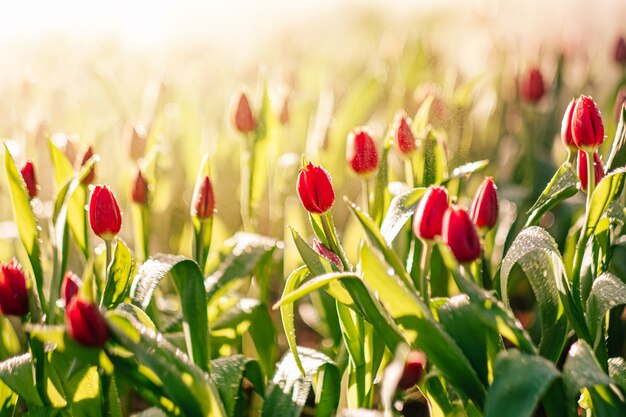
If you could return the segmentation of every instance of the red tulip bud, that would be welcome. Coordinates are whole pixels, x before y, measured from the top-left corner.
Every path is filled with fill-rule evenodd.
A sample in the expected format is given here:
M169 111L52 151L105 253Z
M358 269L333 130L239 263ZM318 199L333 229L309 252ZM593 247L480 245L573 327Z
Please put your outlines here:
M328 172L322 166L315 166L309 162L307 166L300 169L297 181L297 192L301 202L305 209L311 213L320 214L324 213L330 209L334 204L335 196L331 178Z
M239 132L246 133L253 132L256 128L256 121L251 108L250 104L246 95L243 91L239 91L237 95L234 97L233 106L231 113L231 120L232 124Z
M396 115L394 121L394 129L393 127L395 143L400 154L405 155L410 155L417 149L416 141L408 122L406 112L400 110Z
M360 175L366 175L371 173L378 168L378 152L374 141L368 129L363 127L360 127L353 130L348 136L346 148L346 155L347 161L353 170Z
M95 164L94 164L91 169L89 173L85 176L82 182L84 184L91 184L94 182L96 173L95 170ZM84 166L94 154L92 146L89 146L87 150L85 152L82 158L80 166Z
M483 182L477 191L474 198L471 210L471 216L472 220L477 227L485 232L494 228L497 221L498 215L498 199L497 190L492 178L488 176Z
M445 242L450 248L459 263L469 263L479 258L481 251L480 240L475 226L466 210L459 206L452 205L448 209L444 217L442 234Z
M81 279L77 275L70 271L65 274L63 281L61 289L61 294L67 306L78 293L81 285L82 285Z
M122 219L119 207L115 197L109 188L105 185L96 185L92 193L89 204L89 218L91 227L94 233L105 240L110 240L118 234L121 228Z
M532 68L527 74L525 78L521 81L520 90L521 95L524 100L531 103L537 103L545 94L545 86L543 78L541 73L538 68Z
M572 99L567 107L562 120L561 131L561 139L563 143L568 149L573 150L577 148L574 142L572 134L572 119L574 112L576 101L575 99Z
M72 338L82 345L88 347L102 347L108 339L108 331L105 320L96 306L78 296L74 296L66 308L66 314L69 332Z
M132 201L136 204L141 205L147 205L148 199L148 184L146 180L141 171L138 169L133 185L131 196Z
M204 176L196 186L193 197L191 215L204 219L212 217L215 209L215 199L212 184L208 176Z
M28 304L28 294L26 278L21 266L15 258L8 263L0 262L0 312L5 315L23 316L27 314L29 309Z
M593 150L600 146L604 139L604 128L599 110L596 104L590 96L581 96L577 99L572 118L572 134L574 142L580 149L587 150Z
M419 382L424 371L427 361L425 354L420 351L410 351L407 356L404 369L400 380L397 386L402 389L407 389L411 388Z
M442 232L443 217L448 207L448 196L446 188L442 186L434 186L430 186L419 202L414 215L413 222L413 231L416 236L426 240L433 240L436 236L440 236Z
M313 249L321 256L322 256L337 267L340 271L344 270L342 262L339 256L333 252L327 247L318 239L313 239Z
M582 191L587 191L588 181L588 175L587 156L585 152L579 149L578 156L577 167L578 177L580 181ZM594 152L593 156L594 160L594 169L595 185L597 185L604 176L604 171L601 159L598 152Z
M26 185L29 195L31 199L36 197L38 192L37 182L36 180L35 169L34 165L32 161L27 161L21 170L21 174L24 181Z
M614 56L615 62L622 65L626 64L626 41L623 37L619 37L616 43L614 51Z

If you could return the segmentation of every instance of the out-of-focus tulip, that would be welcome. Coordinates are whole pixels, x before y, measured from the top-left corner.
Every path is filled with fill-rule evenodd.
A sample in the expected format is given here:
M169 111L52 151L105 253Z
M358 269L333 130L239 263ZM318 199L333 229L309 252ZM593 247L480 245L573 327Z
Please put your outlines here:
M358 127L351 131L347 138L346 151L346 158L348 163L354 172L360 175L368 175L375 171L378 167L379 161L378 152L374 141L368 129L364 127Z
M533 103L537 103L545 94L546 90L544 80L542 74L538 68L531 68L529 71L521 81L520 88L520 92L523 99L528 102Z
M616 42L614 50L614 58L615 62L621 65L625 65L626 63L626 41L623 37L619 37Z
M399 111L395 116L393 129L394 133L394 141L400 154L406 156L411 155L415 151L417 147L415 138L411 130L406 113L403 111Z
M22 316L26 315L29 309L28 304L28 294L26 277L22 268L15 258L8 263L0 262L0 312L5 315Z
M134 180L131 194L131 198L134 203L140 205L147 205L148 199L148 184L140 169L138 169Z
M121 213L115 197L109 188L105 185L96 185L91 195L89 206L89 217L91 228L95 234L105 240L111 240L118 234L121 228L122 220Z
M102 347L106 342L108 338L108 329L104 318L96 306L79 296L74 296L66 308L66 315L69 332L71 337L80 344L87 347Z
M400 380L397 386L402 389L408 389L413 387L420 381L425 369L427 361L426 355L420 351L410 351L407 356L403 372Z
M297 181L297 192L300 200L305 209L311 213L320 214L324 213L330 209L334 204L335 196L331 178L328 172L322 166L315 166L309 162L307 166L300 169Z
M233 104L231 112L231 122L234 128L240 132L245 133L253 132L256 128L256 120L253 114L247 95L243 91L239 91L235 96L233 100Z
M463 263L468 263L474 261L479 258L481 251L480 240L475 226L466 210L459 206L452 205L448 209L444 217L442 234L444 242L448 245L458 262Z
M482 183L475 195L471 210L471 218L475 225L480 229L486 232L494 228L498 218L498 200L497 189L491 177L487 177Z
M449 205L447 191L445 187L432 185L428 189L419 202L415 212L412 225L414 234L418 237L427 240L433 240L436 236L440 236L442 232L443 218L446 211Z
M67 306L78 293L81 285L82 285L81 280L77 275L70 271L68 271L64 276L61 289L61 294Z
M82 182L84 184L91 184L94 182L96 174L95 168L95 164L94 164L89 172L84 178ZM80 167L83 167L87 162L94 154L93 147L91 146L90 145L83 155L81 162Z
M196 186L191 206L191 215L203 219L209 218L213 216L215 209L215 198L212 184L208 176L204 176Z
M21 169L21 174L24 181L26 185L29 195L31 199L36 197L38 193L38 189L34 165L32 161L27 161Z

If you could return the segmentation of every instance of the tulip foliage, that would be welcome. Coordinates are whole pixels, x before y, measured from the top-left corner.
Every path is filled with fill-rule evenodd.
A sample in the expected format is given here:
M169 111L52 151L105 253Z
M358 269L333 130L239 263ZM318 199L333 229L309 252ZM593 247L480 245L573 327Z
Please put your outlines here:
M626 415L625 339L621 318L626 300L623 193L626 155L625 109L611 141L605 141L605 127L596 103L586 95L569 102L560 126L564 162L532 203L518 211L496 171L486 176L493 163L484 159L457 165L448 152L449 132L439 127L431 109L442 105L430 94L410 117L403 109L388 121L385 135L356 123L344 126L343 151L327 156L308 147L307 155L274 165L289 112L273 115L268 91L264 88L259 110L243 91L234 96L231 114L232 134L241 142L240 211L221 205L220 176L211 170L215 160L207 154L193 170L196 178L174 194L186 227L179 253L158 253L171 236L153 236L154 227L171 220L155 215L161 196L157 149L132 160L132 180L123 187L99 176L107 162L90 146L74 163L51 139L48 144L55 190L43 190L36 180L43 175L30 160L20 170L7 145L4 158L19 245L16 258L0 263L0 416L268 416L375 416L550 417ZM539 69L532 69L520 86L524 106L537 107L550 98ZM563 240L552 235L549 222L564 208L573 220ZM288 208L275 228L260 221L262 203ZM229 216L241 220L241 228L228 239L219 239ZM350 181L352 193L340 193L337 184ZM49 215L41 208L50 194ZM271 232L284 227L286 237Z

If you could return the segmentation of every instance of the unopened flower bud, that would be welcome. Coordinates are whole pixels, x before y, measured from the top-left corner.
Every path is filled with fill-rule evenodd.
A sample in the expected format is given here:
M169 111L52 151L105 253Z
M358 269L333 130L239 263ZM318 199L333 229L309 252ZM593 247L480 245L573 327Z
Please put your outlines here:
M322 166L315 166L309 162L307 166L300 169L297 181L297 192L300 200L305 209L311 213L320 214L324 213L330 209L334 204L335 196L331 178L328 172Z
M21 170L21 174L24 181L26 185L29 195L31 199L36 197L38 193L38 189L35 171L35 168L33 162L29 160L24 165Z
M353 130L348 136L346 148L346 158L348 163L355 173L362 175L367 175L375 171L378 167L379 162L378 157L378 152L374 141L368 129L363 127L360 127Z
M110 240L118 234L121 228L122 220L121 213L116 199L110 189L105 185L96 185L91 196L89 204L89 217L91 228L95 234L105 240Z

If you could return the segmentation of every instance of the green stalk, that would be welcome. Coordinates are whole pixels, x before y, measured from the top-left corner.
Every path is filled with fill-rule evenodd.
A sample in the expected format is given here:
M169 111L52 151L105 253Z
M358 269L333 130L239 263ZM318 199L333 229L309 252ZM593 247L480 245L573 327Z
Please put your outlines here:
M201 270L203 270L203 241L204 225L204 221L200 219L193 219L192 221L198 221L198 228L194 230L193 245L193 260L199 265Z
M423 244L421 261L420 270L420 292L426 306L429 307L429 275L430 261L432 253L432 246L430 242L424 239Z
M112 239L105 239L106 258L105 277L105 283L102 295L100 298L100 303L99 305L101 309L103 307L104 295L109 284L109 272L111 267L112 253Z
M345 254L336 237L335 228L333 222L332 217L330 210L325 213L321 214L320 217L324 233L332 251L339 256L342 262L345 271L351 271L350 265L345 256Z
M244 231L252 231L251 216L251 205L252 183L252 175L251 171L252 167L252 159L251 150L249 144L250 140L248 135L244 135L241 141L240 177L240 205L241 215Z

